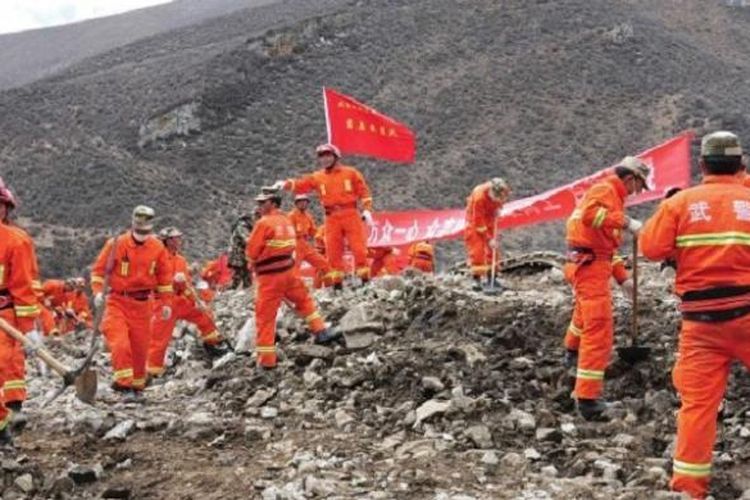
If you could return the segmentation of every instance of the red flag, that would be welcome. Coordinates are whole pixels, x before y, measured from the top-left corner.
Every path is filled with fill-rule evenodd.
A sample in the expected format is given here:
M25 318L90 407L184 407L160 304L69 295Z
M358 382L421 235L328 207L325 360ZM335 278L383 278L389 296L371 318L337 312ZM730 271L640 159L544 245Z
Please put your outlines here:
M406 126L350 97L324 87L324 100L328 137L329 142L337 146L343 154L349 154L373 157L389 161L403 163L414 163L416 148L415 134Z
M465 210L461 208L445 210L418 210L402 212L382 212L374 214L375 224L370 230L368 245L373 247L384 246L398 246L421 240L455 239L461 237L465 224ZM504 206L498 227L507 228L517 227L566 218L573 210L577 202L591 185L613 171L611 166L572 183L529 197L509 202ZM686 132L637 155L651 166L650 190L628 200L626 204L631 205L659 199L672 187L687 187L690 182L690 145L693 138L692 132Z

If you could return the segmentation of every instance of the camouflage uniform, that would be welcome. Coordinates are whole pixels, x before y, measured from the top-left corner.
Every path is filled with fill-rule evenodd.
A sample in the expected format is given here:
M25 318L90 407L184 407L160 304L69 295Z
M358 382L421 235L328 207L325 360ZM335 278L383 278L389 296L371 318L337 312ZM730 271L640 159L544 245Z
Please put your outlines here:
M236 289L242 287L249 288L251 283L251 275L248 269L245 253L247 239L253 227L253 218L248 215L243 215L233 224L230 242L230 248L228 264L233 271L233 276L231 288Z

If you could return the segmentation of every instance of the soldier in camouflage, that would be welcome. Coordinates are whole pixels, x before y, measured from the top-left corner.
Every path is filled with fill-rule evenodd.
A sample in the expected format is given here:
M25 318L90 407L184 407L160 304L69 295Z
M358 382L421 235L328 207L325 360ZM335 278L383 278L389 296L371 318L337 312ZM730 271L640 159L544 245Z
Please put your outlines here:
M244 214L233 224L230 241L230 245L228 265L232 269L233 273L231 288L238 289L242 287L249 288L251 284L251 275L248 268L245 253L247 239L253 228L254 221L254 217L248 214Z

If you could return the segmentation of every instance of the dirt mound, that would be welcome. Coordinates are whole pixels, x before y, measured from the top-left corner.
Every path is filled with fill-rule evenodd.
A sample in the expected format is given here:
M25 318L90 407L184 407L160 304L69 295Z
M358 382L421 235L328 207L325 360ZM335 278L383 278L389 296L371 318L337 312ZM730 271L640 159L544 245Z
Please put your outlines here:
M498 498L595 498L608 499L665 498L677 402L669 381L678 319L674 300L665 292L669 285L653 266L644 269L642 330L644 341L653 348L653 358L632 368L616 359L608 371L606 393L615 403L609 424L587 423L575 415L570 397L572 375L562 367L562 336L569 320L571 297L558 268L552 268L533 274L522 272L506 277L511 289L493 297L476 293L460 276L384 278L365 288L332 297L323 292L317 297L328 320L347 335L347 347L324 348L304 341L302 323L287 311L280 319L281 369L270 373L257 373L251 356L233 354L212 363L188 334L174 341L167 380L147 389L144 403L124 404L105 387L95 408L84 407L68 394L47 408L40 409L41 379L32 378L31 428L20 437L18 456L3 458L3 498L20 498L30 481L29 495L89 498L128 493L134 498L430 498L441 499ZM750 487L747 483L746 373L733 377L719 438L713 493L717 499L737 498ZM252 305L246 292L222 294L215 308L223 329L232 332L242 326ZM628 301L615 291L618 331L626 332L629 311ZM85 339L67 339L57 350L82 357Z

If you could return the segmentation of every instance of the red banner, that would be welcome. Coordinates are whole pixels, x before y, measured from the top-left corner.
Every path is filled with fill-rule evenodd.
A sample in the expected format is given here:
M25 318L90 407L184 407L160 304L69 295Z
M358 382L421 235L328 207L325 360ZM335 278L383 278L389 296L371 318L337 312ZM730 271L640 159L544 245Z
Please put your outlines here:
M361 155L401 163L414 163L416 148L415 134L406 126L350 97L324 87L324 100L328 138L329 142L337 146L343 154Z
M415 241L424 240L455 239L462 235L465 223L465 212L463 208L450 210L419 210L404 212L380 212L375 214L375 224L370 230L368 245L373 247L406 245ZM611 172L612 166L572 183L531 197L511 201L503 207L498 227L510 228L567 218L587 189L594 183ZM650 190L628 200L626 204L631 205L661 199L671 187L687 187L690 182L690 145L693 138L693 132L686 132L637 155L651 166Z

